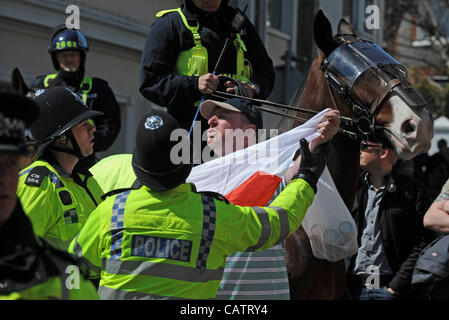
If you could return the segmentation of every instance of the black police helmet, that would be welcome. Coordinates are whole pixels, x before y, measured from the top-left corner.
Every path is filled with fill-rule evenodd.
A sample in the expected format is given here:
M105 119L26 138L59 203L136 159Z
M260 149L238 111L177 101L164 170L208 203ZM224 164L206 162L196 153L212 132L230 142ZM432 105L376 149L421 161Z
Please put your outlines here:
M191 171L192 167L191 162L192 148L186 132L182 137L182 142L176 141L170 141L170 137L173 130L180 129L178 122L169 114L165 112L155 110L144 116L138 125L136 135L136 147L132 159L133 168L137 178L144 185L153 190L162 191L172 189L185 182ZM188 164L174 164L170 156L173 147L179 143L187 143L189 152L188 159Z
M52 87L46 90L38 90L34 98L40 109L40 114L36 121L30 127L30 131L34 139L39 145L37 152L38 155L57 138L64 134L76 125L90 118L104 114L101 112L92 110L87 107L79 96L70 90L64 87L56 86L58 87Z
M55 70L59 70L60 68L56 55L57 52L68 50L72 50L79 51L81 55L81 59L80 68L84 69L86 54L89 50L88 44L86 39L84 35L80 30L76 29L69 29L64 25L59 25L54 29L50 38L50 43L48 51L51 54L53 66L54 66Z
M16 153L27 154L27 141L25 137L25 131L38 116L39 112L39 107L34 101L22 95L7 93L0 93L0 153Z

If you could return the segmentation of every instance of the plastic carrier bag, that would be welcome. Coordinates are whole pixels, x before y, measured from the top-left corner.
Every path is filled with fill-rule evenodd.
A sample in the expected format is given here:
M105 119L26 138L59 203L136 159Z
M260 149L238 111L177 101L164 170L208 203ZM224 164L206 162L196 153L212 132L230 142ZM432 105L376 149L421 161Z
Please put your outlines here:
M358 248L357 237L357 230L355 222L345 204L339 195L335 200L335 197L338 192L327 168L327 166L317 184L318 193L320 196L320 201L314 200L312 204L309 208L303 221L302 225L310 240L312 251L316 258L323 259L334 262L353 255L357 252Z

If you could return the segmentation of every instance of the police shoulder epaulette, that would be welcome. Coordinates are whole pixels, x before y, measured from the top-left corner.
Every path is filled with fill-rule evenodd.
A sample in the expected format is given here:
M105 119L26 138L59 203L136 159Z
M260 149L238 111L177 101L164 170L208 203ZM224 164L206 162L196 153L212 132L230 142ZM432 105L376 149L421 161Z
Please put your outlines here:
M125 188L115 189L108 192L101 196L101 199L104 200L108 197L121 193L125 192L129 190L136 190L132 187L128 188Z
M32 168L27 177L24 184L28 185L37 186L41 186L42 183L44 178L50 175L50 169L44 166L37 166L33 168Z
M230 203L228 199L226 199L226 197L220 194L220 193L208 191L200 191L202 192L197 192L203 195L209 196L221 201L223 201L227 204L229 204Z
M136 179L132 185L132 186L128 188L124 188L116 189L110 191L101 196L101 199L104 200L108 197L130 190L135 190L139 189L143 186L141 182L137 179Z

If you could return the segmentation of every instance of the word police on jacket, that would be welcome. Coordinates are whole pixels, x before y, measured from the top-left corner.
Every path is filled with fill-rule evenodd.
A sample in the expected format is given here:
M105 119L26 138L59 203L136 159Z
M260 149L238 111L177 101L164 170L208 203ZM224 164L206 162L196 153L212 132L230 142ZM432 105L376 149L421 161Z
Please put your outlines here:
M161 258L181 261L186 262L190 260L190 256L192 248L192 242L187 240L174 239L157 237L148 236L134 235L132 239L132 256L148 257L157 258Z

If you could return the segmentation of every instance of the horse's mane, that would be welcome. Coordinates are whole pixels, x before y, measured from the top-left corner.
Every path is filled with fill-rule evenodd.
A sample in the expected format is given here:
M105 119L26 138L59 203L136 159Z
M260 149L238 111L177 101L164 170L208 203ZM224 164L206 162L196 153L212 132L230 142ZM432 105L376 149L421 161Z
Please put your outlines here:
M303 96L304 95L304 91L309 81L311 74L311 72L314 67L314 63L316 59L315 59L306 71L304 76L304 80L297 89L289 102L289 105L299 107ZM290 118L285 117L280 121L278 129L280 134L289 130L295 127L301 123ZM293 115L302 115L295 111L285 111L283 112Z

